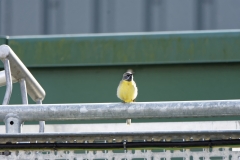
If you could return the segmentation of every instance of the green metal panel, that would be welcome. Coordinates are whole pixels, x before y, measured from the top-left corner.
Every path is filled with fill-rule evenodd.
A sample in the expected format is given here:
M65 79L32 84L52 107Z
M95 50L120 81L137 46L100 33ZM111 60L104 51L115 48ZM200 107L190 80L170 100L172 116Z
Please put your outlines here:
M136 101L159 101L182 100L230 99L237 99L240 95L240 87L238 84L240 77L239 71L240 67L240 63L214 63L217 62L238 62L240 59L240 30L236 31L219 31L160 33L152 33L124 34L107 35L97 34L93 35L61 36L17 37L9 37L8 42L15 52L27 66L36 66L33 68L29 68L30 70L46 91L46 98L43 103L75 103L98 102L114 102L119 101L116 96L116 90L123 73L129 68L135 69L135 77L139 90L139 95ZM10 103L20 103L20 92L14 90L19 86L14 85L13 97ZM3 96L5 89L1 88L1 98ZM193 46L193 50L188 52L189 46ZM132 64L130 65L115 65L117 64ZM203 64L195 62L209 62ZM121 55L126 55L125 60Z
M23 62L28 66L30 71L44 88L46 92L46 97L43 103L87 103L110 102L120 102L116 95L117 87L122 77L122 75L128 68L132 68L135 72L134 78L139 89L138 102L147 101L167 101L190 100L202 100L239 99L240 95L240 31L216 31L214 32L207 31L203 32L155 33L149 33L118 35L86 35L68 36L10 37L8 41L10 45ZM17 104L21 103L21 98L19 88L19 84L14 84L11 104ZM5 86L0 89L0 97L4 98ZM233 117L233 119L239 119L239 117ZM34 103L30 99L29 103Z
M6 44L6 37L1 37L0 35L0 45L5 44Z
M155 64L168 64L191 63L200 63L229 62L240 62L240 30L232 30L230 31L205 31L183 32L175 32L171 33L167 32L145 33L113 34L76 35L58 36L40 36L36 37L32 36L9 37L8 43L28 67L64 66L95 66L118 65L132 65Z
M239 99L240 95L240 63L222 63L218 64L196 64L174 65L164 65L136 66L132 68L135 70L135 80L139 90L139 94L137 98L137 102L156 101L167 101L190 100L210 100L233 99ZM30 70L46 91L46 99L42 102L46 104L53 103L81 103L120 102L116 95L117 86L122 77L122 73L132 66L117 66L115 67L62 67L40 68L30 68ZM17 104L21 103L21 97L19 88L19 84L14 84L13 91L13 95L11 99L11 104ZM189 119L153 119L148 121L196 121L201 119ZM4 98L5 86L0 89L0 97ZM88 123L93 121L72 121L67 123ZM219 118L208 118L205 120L219 120ZM240 117L232 117L233 120L238 120ZM138 122L142 120L131 120L134 122ZM111 121L114 122L120 122L125 123L122 121ZM59 122L47 122L50 123L61 123ZM109 121L101 121L101 123L108 122ZM30 103L34 103L31 99Z
M137 66L133 67L135 74L134 78L139 89L139 94L137 98L137 102L146 101L167 101L190 100L238 99L240 96L240 63L233 63L231 64L191 64L185 65ZM70 67L66 68L62 67L56 68L30 68L30 70L46 91L46 97L43 103L81 103L114 102L120 102L116 95L117 86L122 77L122 73L126 71L127 67ZM21 103L21 98L18 84L15 84L13 90L13 96L10 103ZM1 88L1 92L0 97L3 97L5 89Z

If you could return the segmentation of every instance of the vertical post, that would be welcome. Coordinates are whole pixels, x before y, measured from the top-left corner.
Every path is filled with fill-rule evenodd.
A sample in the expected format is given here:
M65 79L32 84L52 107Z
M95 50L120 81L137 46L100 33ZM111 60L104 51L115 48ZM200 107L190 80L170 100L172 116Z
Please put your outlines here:
M11 96L12 90L12 81L11 72L9 60L7 58L3 60L5 72L6 82L6 90L4 98L2 105L7 105L9 102Z
M24 78L22 78L21 80L20 78L19 84L20 82L20 87L22 100L22 104L28 104L28 98L27 93L26 82ZM22 128L24 123L23 121L20 127Z
M45 128L45 121L39 121L39 133L43 133ZM39 99L39 101L38 99L36 103L38 104L42 104L42 100Z
M26 83L25 79L21 78L23 79L20 79L20 87L22 100L22 104L28 104L28 100L27 93Z

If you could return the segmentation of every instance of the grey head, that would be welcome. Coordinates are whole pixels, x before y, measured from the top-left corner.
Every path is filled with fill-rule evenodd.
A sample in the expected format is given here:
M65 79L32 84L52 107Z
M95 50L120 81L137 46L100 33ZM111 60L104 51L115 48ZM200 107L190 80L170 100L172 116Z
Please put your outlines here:
M131 81L133 80L133 74L132 70L128 70L127 72L123 74L123 76L122 80Z

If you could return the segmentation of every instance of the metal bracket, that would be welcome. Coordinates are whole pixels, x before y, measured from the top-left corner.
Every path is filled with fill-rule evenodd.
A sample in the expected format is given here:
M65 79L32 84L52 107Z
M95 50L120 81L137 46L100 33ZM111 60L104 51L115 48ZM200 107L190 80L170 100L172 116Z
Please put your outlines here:
M15 114L10 113L8 114L7 114L4 120L6 129L6 133L21 133L22 127L22 120Z

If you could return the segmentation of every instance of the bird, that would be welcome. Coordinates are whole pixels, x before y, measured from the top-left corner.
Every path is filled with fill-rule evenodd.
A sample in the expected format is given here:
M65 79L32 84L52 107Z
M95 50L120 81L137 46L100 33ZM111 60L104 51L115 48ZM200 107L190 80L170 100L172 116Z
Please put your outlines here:
M117 89L117 97L123 101L125 103L129 103L134 102L138 94L138 89L134 80L133 79L133 72L130 68L128 71L123 74L122 80L121 80Z

